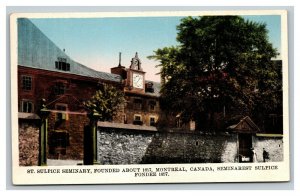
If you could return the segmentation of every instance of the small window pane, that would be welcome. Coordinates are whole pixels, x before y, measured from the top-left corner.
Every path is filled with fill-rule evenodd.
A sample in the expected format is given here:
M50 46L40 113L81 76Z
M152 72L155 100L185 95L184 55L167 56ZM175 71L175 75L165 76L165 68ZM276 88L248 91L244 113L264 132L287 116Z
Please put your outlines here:
M133 124L138 125L143 125L142 118L140 115L134 115L134 119Z
M155 126L155 118L154 117L150 117L150 126Z
M31 101L23 101L22 103L22 107L21 111L27 113L32 113L33 111L33 105Z
M141 121L141 117L139 116L135 116L135 121Z
M29 76L22 76L22 89L25 90L31 90L32 88L32 78Z

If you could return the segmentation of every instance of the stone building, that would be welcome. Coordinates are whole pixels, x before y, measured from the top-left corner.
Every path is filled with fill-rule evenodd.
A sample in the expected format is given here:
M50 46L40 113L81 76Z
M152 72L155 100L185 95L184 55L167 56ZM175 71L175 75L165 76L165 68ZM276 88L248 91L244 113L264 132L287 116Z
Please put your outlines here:
M141 61L136 53L132 59L129 68L122 66L120 61L119 66L111 68L111 73L118 75L122 78L122 83L126 98L126 107L124 111L123 120L123 124L129 124L151 126L155 126L159 118L160 109L159 104L159 96L160 84L156 82L146 80L146 72L144 72L141 65Z

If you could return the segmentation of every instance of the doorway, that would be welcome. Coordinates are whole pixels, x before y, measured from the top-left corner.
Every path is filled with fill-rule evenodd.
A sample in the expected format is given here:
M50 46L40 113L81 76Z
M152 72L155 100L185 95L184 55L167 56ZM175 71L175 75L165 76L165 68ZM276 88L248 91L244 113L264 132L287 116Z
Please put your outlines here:
M251 162L251 155L252 139L252 135L250 134L239 134L238 140L239 142L239 162Z

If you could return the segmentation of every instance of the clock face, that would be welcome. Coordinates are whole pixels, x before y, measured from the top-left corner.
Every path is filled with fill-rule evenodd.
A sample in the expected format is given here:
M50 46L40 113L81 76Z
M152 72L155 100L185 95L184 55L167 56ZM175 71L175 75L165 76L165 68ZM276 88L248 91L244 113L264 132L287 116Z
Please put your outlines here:
M143 89L143 84L144 80L143 82L143 76L140 74L133 73L133 86L134 88L138 88Z

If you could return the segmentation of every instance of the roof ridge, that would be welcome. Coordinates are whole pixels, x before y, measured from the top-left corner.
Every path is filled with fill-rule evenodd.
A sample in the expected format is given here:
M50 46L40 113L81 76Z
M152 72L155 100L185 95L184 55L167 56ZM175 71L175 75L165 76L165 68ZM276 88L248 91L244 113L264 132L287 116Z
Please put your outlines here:
M120 76L117 74L112 73L101 71L99 71L92 68L86 66L76 61L75 61L72 59L74 62L75 63L80 66L84 66L83 67L92 71L94 71L100 73L112 75L116 76Z

